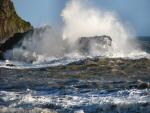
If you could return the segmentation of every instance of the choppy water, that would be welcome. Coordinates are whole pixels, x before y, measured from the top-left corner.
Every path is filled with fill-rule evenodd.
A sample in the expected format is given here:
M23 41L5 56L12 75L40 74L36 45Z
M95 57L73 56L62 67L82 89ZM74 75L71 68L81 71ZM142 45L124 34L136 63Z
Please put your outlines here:
M54 109L60 112L73 112L78 110L82 110L85 112L96 112L115 113L117 112L124 113L141 112L148 113L150 112L149 108L150 106L149 101L150 103L150 93L149 95L150 90L148 89L141 90L135 89L131 89L129 90L124 90L108 92L104 90L94 91L86 91L86 90L79 93L79 92L74 91L71 93L65 94L61 94L55 91L55 93L50 91L38 91L30 90L19 92L10 92L2 91L0 92L1 100L8 104L9 107L19 107L28 108L36 107ZM66 92L61 92L64 93Z
M109 58L105 59L101 58L90 59L91 57L86 59L82 57L74 57L76 58L67 57L56 59L58 58L53 58L46 63L42 63L28 64L20 62L12 61L1 61L0 64L0 112L30 112L31 109L33 113L40 112L52 112L53 109L55 112L64 113L150 113L150 63L149 54L142 54L142 55L135 59L131 58Z
M4 107L15 108L31 109L36 108L47 109L51 109L61 113L72 113L76 111L81 110L87 113L95 113L99 112L106 113L131 113L136 112L143 113L149 113L150 103L150 91L149 86L145 86L141 84L138 80L131 78L129 79L121 77L118 79L114 78L112 80L110 76L105 78L104 76L99 77L101 80L90 79L92 80L83 79L77 78L79 79L72 78L68 79L68 78L63 79L47 77L43 78L44 76L35 78L32 74L24 76L31 76L29 77L24 77L18 74L17 76L10 77L6 76L5 80L11 81L7 85L3 86L5 84L3 80L1 83L0 100L0 105ZM40 76L37 72L35 76ZM144 80L148 83L150 82L149 80ZM24 80L17 80L19 79L26 79ZM150 79L149 77L145 77L146 78Z

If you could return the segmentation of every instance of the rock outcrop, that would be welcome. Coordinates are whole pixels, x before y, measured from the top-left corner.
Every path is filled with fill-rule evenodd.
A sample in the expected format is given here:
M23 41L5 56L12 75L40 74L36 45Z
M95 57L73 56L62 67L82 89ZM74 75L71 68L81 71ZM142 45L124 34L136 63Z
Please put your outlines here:
M15 47L19 42L23 40L26 35L34 33L33 32L33 30L31 30L26 32L20 33L15 33L12 38L11 36L7 41L4 41L6 42L0 45L0 49L1 53L3 53L7 51L8 50L13 49L14 45Z
M25 38L26 39L34 37L33 35L36 34L37 41L38 39L39 41L41 37L42 39L41 35L44 31L45 33L48 28L50 31L51 27L49 26L44 26L46 27L35 28L22 33L16 33L6 41L4 42L6 43L1 44L0 47L0 51L5 52L8 50L12 49L17 46L20 47L22 44ZM27 46L29 45L25 45L24 44L24 48L27 48L25 46Z
M98 49L105 50L107 50L112 44L112 40L110 36L103 35L101 36L86 37L83 37L79 38L78 42L79 48L79 50L83 53L88 54L92 46L96 45Z
M12 1L8 0L0 0L0 44L4 43L4 42L10 38L13 38L14 34L18 33L22 33L27 32L27 31L32 29L32 27L30 23L25 21L18 16L16 12L13 4Z

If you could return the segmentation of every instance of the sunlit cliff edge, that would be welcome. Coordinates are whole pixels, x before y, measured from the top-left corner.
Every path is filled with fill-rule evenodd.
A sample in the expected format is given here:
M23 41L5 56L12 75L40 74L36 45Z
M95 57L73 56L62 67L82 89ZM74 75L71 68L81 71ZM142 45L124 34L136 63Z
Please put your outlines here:
M17 33L22 33L32 29L33 28L31 24L28 22L24 20L20 17L17 14L15 10L15 8L12 1L8 0L0 0L0 43L3 43L11 37L12 39L13 37L13 35Z

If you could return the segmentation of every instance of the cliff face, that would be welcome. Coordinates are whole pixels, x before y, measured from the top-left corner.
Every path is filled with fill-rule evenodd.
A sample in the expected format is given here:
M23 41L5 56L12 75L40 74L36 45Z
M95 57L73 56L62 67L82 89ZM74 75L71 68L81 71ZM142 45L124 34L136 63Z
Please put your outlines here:
M9 39L11 36L12 38L15 33L22 33L32 29L32 27L30 23L25 21L18 16L15 10L13 3L9 0L0 0L0 43L2 43Z

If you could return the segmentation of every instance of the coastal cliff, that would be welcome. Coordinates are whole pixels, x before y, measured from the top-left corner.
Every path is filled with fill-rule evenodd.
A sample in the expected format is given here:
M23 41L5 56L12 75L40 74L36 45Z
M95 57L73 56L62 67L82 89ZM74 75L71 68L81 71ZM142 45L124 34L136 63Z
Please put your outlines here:
M10 0L0 0L0 42L1 44L8 40L10 38L16 38L12 36L14 36L14 34L19 33L23 33L28 31L32 29L33 28L29 22L27 22L20 17L18 16L16 12L12 1Z

